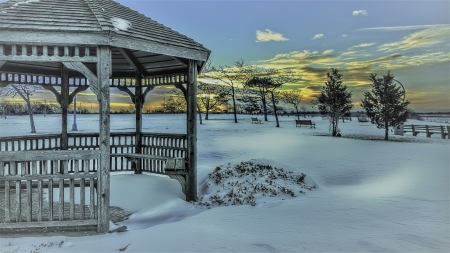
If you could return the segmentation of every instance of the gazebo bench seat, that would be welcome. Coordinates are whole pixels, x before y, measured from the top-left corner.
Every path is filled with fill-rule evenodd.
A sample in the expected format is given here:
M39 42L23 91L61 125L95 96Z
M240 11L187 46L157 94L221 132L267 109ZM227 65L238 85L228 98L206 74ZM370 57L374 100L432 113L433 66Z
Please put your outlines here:
M117 153L115 154L111 154L111 156L118 157L124 157L131 160L132 162L136 162L139 159L147 159L162 160L166 160L165 169L165 174L189 174L186 170L186 166L184 158L178 158L162 156L152 155L147 154L127 153Z

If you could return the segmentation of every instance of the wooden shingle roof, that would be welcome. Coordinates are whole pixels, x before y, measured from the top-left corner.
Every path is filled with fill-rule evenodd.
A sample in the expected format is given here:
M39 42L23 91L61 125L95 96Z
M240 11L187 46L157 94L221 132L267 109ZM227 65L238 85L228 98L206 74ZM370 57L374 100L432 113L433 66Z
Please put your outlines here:
M141 64L147 74L156 74L167 72L167 67L175 72L186 67L186 59L196 60L205 63L211 52L198 42L155 21L150 18L112 0L10 0L0 4L0 43L19 43L37 45L41 44L93 46L100 45L108 45L112 47L113 67L122 76L132 76L133 68L122 63L126 62L123 56L123 50L127 50L128 55Z

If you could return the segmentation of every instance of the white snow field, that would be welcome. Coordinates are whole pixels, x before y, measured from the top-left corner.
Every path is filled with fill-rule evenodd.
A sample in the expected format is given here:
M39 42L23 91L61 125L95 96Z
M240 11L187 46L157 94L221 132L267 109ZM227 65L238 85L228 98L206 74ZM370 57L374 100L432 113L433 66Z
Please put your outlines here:
M165 177L157 176L125 174L111 176L111 204L133 212L129 219L118 224L111 224L112 228L125 225L129 228L127 232L80 237L56 236L52 237L0 238L0 252L117 252L121 250L125 252L450 252L449 233L450 228L449 203L450 142L436 134L427 139L423 133L413 138L410 132L403 136L392 136L390 141L382 141L384 130L367 123L360 123L355 119L340 124L343 138L328 136L328 122L319 117L308 118L317 123L315 130L304 126L295 128L294 117L280 117L281 128L276 128L273 116L261 125L251 124L250 115L238 115L239 123L234 123L231 115L210 115L210 119L198 126L198 182L199 196L207 200L213 191L222 190L223 186L210 183L207 189L204 185L209 174L222 165L222 169L243 162L261 163L289 171L296 175L306 174L305 184L317 187L311 190L295 187L295 198L288 195L271 196L258 194L255 205L214 205L210 208L186 202L178 182ZM185 115L144 115L144 131L185 133ZM6 119L0 119L0 136L29 135L29 122L27 116L13 116ZM36 115L36 128L39 133L60 133L60 115ZM134 131L134 115L112 115L112 131ZM98 131L98 115L76 115L79 132ZM447 125L442 123L411 120L407 124ZM69 131L72 125L72 118L69 114Z

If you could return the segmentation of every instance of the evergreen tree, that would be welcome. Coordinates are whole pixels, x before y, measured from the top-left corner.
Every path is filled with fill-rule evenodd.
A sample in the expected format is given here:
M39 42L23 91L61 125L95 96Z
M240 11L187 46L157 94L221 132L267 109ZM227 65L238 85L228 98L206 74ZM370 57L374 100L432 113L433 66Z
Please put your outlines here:
M241 109L247 113L254 114L261 114L262 112L262 105L260 104L260 100L256 96L246 95L245 95L238 98L236 99L242 104Z
M330 121L330 128L332 132L332 136L340 136L338 125L340 117L349 112L353 106L351 98L352 95L350 91L347 91L347 87L342 84L342 75L338 69L331 68L331 72L326 73L328 80L322 88L321 93L318 95L316 100L312 102L312 105L318 108L321 114Z
M370 119L372 124L375 124L379 128L385 129L385 140L388 140L389 127L396 127L404 123L407 119L408 115L408 111L407 106L411 103L405 99L405 91L399 82L395 80L393 75L388 71L387 75L383 75L379 77L375 74L371 74L369 78L372 82L372 92L365 91L364 98L361 102L361 106L365 109L367 115Z

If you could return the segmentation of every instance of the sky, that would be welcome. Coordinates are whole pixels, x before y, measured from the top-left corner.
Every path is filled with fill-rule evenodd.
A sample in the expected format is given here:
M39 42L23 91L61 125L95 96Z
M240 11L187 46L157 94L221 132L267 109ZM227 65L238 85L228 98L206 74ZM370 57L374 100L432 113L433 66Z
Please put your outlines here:
M193 39L212 51L210 61L213 66L231 65L236 61L242 58L247 65L256 65L267 68L292 68L303 78L295 83L284 84L283 90L301 90L304 96L304 104L308 107L308 103L326 82L326 73L332 68L337 68L343 73L343 82L353 94L354 110L362 110L359 104L365 91L370 91L370 82L368 78L371 73L385 75L389 71L406 87L406 98L411 101L410 107L417 111L450 111L450 79L449 75L450 59L450 40L450 1L343 1L335 0L313 1L300 0L294 1L252 1L248 0L232 1L187 1L118 0L117 2L129 7ZM147 96L146 109L156 110L162 101L161 93L168 92L167 88L154 91ZM113 90L111 108L119 108L119 103L126 109L130 108L131 101L127 95ZM80 101L95 102L90 94L79 94Z

